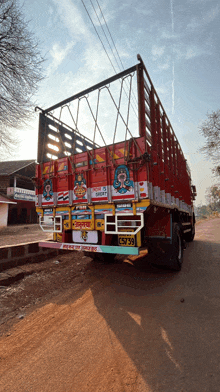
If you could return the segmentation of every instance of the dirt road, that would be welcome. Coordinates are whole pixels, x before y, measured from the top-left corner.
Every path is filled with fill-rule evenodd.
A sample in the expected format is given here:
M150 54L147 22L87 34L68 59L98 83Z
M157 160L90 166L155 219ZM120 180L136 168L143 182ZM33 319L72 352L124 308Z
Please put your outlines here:
M96 264L81 254L61 256L59 264L52 261L42 264L42 268L12 287L2 290L3 323L0 330L3 334L0 340L0 391L15 392L73 392L110 392L220 392L220 218L198 224L195 241L184 250L184 264L181 273L175 273L149 266L144 260L132 264L129 260L110 265Z
M45 240L52 238L52 234L47 232L43 232L40 227L39 224L27 224L23 225L12 225L2 228L0 228L0 247L3 246L8 246L20 244L30 242Z

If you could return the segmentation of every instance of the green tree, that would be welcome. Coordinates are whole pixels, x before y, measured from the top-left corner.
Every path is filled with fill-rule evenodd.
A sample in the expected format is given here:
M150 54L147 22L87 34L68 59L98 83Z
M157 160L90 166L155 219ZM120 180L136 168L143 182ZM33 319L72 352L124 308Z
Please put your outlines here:
M214 185L207 189L207 194L206 198L209 206L212 212L213 211L220 211L220 186L216 185Z
M200 150L204 152L206 156L212 160L215 166L214 167L214 171L216 175L220 175L220 110L214 111L211 113L207 115L207 120L204 121L199 129L201 134L205 137L206 141L204 147Z
M209 206L205 205L201 205L197 207L196 214L199 218L206 218L210 215L211 215L212 212Z
M18 129L24 126L24 124L30 117L33 112L33 107L32 98L37 89L39 81L42 79L42 58L38 50L38 45L33 35L28 29L28 23L24 21L24 17L17 5L16 0L0 0L0 145L1 153L11 148L16 142L13 136L13 129Z

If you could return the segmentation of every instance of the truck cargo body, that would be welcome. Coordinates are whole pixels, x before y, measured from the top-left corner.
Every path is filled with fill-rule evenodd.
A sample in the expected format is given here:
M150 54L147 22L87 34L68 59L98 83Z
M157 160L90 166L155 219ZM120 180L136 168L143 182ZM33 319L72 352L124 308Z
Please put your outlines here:
M35 180L36 188L36 206L42 230L53 232L53 241L40 243L41 246L72 250L87 251L93 258L100 254L104 260L112 260L115 254L138 255L142 249L161 254L159 262L177 270L181 269L184 242L193 240L195 229L195 221L193 209L193 200L196 194L195 187L192 187L190 172L179 143L142 60L139 55L140 63L135 66L59 103L46 110L41 110L39 124L38 161ZM116 112L115 118L110 114L110 119L105 123L113 139L111 144L106 143L103 134L105 130L99 124L99 112L105 115L109 110L109 105L100 109L101 96L104 89L112 101ZM82 100L86 101L94 126L93 139L86 137L79 128L79 110ZM132 104L132 82L135 74L137 82L138 121L138 135L133 136L133 130L128 121ZM69 126L60 116L65 109L70 115L74 126ZM109 86L118 81L120 90L116 101ZM123 141L116 141L119 120L124 129ZM78 102L75 118L70 110L70 104L74 101ZM96 106L90 104L88 96L96 91ZM100 146L96 141L97 133L104 145ZM55 117L53 112L60 108L59 116ZM124 94L124 102L122 105L122 94Z

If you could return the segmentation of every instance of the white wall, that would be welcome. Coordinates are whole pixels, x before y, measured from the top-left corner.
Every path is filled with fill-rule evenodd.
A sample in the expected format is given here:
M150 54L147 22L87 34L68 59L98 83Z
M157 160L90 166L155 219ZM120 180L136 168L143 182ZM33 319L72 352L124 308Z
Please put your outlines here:
M0 227L8 226L7 225L8 215L8 204L6 203L0 203Z

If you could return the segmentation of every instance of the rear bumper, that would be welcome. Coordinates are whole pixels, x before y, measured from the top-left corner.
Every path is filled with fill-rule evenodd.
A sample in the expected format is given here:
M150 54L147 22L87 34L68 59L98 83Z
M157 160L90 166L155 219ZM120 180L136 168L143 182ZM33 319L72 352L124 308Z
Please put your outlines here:
M41 247L51 248L63 250L70 250L90 252L105 253L119 254L132 255L139 255L139 247L131 247L113 246L101 245L87 244L77 243L79 244L73 243L61 243L50 241L43 241L45 242L40 242L39 245Z

